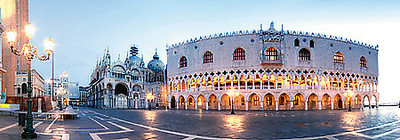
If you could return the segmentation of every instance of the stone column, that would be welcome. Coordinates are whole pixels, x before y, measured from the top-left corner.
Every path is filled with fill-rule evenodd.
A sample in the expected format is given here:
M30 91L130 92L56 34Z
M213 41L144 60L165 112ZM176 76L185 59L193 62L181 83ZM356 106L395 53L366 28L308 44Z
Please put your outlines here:
M245 108L247 112L249 109L249 101L245 101Z
M346 108L345 101L346 100L342 100L342 109L345 109Z
M308 110L308 100L306 100L305 103L305 110Z
M322 101L318 101L318 110L322 110Z
M276 107L276 111L280 110L279 109L279 101L276 101L276 105L275 103Z
M206 101L205 105L206 103L206 110L208 110L208 101Z
M334 100L331 100L331 110L334 110Z
M179 109L179 105L180 105L178 101L176 101L176 109Z
M218 110L221 110L220 102L222 101L217 101L218 105Z
M371 102L369 98L369 110L371 107Z
M171 106L171 102L168 102L168 106L171 110L172 109ZM136 105L135 103L135 107L136 109Z
M187 107L187 105L188 101L186 101L184 102L185 106L185 110L189 109Z
M294 104L293 102L295 101L292 100L288 102L290 102L290 109L293 110Z
M195 110L199 109L198 108L198 103L197 105L198 101L195 101Z
M263 101L260 101L260 108L263 112Z

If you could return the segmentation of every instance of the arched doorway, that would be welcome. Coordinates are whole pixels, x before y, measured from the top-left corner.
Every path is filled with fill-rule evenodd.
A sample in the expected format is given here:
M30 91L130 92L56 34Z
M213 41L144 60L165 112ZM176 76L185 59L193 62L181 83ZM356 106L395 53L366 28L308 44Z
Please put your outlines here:
M198 99L196 100L198 101L197 104L198 107L196 108L201 109L206 109L206 103L205 99L203 95L199 95Z
M185 98L182 96L180 96L178 101L179 101L178 105L179 109L185 109Z
M259 97L256 93L252 93L249 97L249 110L261 110L260 102L260 98Z
M343 108L343 104L342 97L338 94L336 94L334 98L334 109L342 109Z
M318 108L318 98L316 94L313 93L309 96L308 101L308 109L311 110L317 110Z
M195 108L195 101L193 96L191 95L189 95L188 100L188 109L194 110Z
M373 108L377 107L377 103L378 103L377 99L374 94L372 97L371 95L371 107Z
M305 103L304 96L300 93L299 93L294 96L293 105L293 109L296 110L305 110Z
M115 90L115 95L117 96L116 100L116 104L115 107L118 108L127 108L127 102L128 90L126 85L120 83L116 85Z
M176 100L174 96L172 96L171 99L170 104L171 102L171 109L177 108L176 107Z
M275 101L274 96L270 93L269 93L264 96L264 100L263 107L264 105L264 110L275 110Z
M208 100L208 105L209 109L211 109L216 110L217 108L217 97L213 94L211 95L210 96Z
M284 93L280 95L279 98L279 110L288 110L290 109L290 105L289 103L290 97L285 93Z
M363 101L363 107L369 107L369 99L368 95L365 95Z
M227 94L223 94L221 97L221 101L220 104L221 110L229 110L231 108L230 105L230 98Z
M245 110L245 99L243 95L241 94L239 94L239 95L235 97L234 101L234 105L235 109L240 110Z
M328 94L324 94L322 98L322 104L321 102L322 106L322 109L332 109L331 100L329 95Z
M356 108L362 108L362 104L361 97L359 94L355 97L354 106Z

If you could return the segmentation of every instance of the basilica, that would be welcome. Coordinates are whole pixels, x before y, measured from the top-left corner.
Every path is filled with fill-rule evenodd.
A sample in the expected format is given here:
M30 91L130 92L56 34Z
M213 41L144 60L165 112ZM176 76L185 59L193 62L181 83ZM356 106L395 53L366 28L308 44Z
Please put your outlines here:
M88 105L92 107L101 108L148 108L150 104L152 107L166 107L166 95L167 93L165 85L165 65L160 59L156 51L152 59L145 68L143 58L138 57L138 49L137 45L131 45L130 51L125 60L121 60L119 55L117 61L112 61L110 56L109 49L106 50L102 58L97 63L90 77L90 81L88 89ZM146 99L146 95L153 95L154 98L150 100Z

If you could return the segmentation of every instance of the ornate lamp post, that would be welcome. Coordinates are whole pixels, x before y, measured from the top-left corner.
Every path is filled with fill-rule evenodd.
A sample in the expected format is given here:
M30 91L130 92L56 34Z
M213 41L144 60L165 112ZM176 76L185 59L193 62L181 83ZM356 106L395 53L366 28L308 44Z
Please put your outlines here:
M229 114L235 114L234 109L234 97L235 97L239 94L233 90L235 89L231 89L228 93L228 94L231 98L231 113Z
M348 111L351 111L351 97L353 96L353 92L352 91L348 91L347 96L349 100L349 107Z
M148 100L149 104L149 110L151 110L151 101L154 99L154 95L150 93L146 95L146 99Z
M32 45L30 42L32 36L35 29L32 25L29 24L25 26L26 37L27 35L29 42L29 43L22 46L22 50L17 50L15 47L15 41L17 34L14 30L12 30L6 33L8 41L9 45L10 43L11 52L16 55L19 56L23 55L26 58L28 66L28 95L27 106L28 104L27 113L27 124L23 131L21 135L23 139L32 139L37 138L37 133L36 135L35 130L33 127L32 105L32 98L31 100L32 93L32 89L31 68L31 63L32 59L36 56L39 60L44 61L49 60L50 53L53 51L52 49L54 45L54 41L49 38L45 40L45 45L47 54L39 56L38 53L36 46Z

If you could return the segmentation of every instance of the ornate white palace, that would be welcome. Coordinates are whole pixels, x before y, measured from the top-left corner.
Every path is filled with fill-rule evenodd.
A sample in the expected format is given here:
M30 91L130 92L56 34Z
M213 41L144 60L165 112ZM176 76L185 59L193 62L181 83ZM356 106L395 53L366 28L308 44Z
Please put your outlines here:
M148 102L146 99L146 94L153 94L155 98L151 102L151 107L166 106L166 95L167 91L165 87L165 65L159 58L156 51L154 57L148 64L146 69L143 59L138 57L138 49L136 45L131 45L130 56L127 55L125 62L121 61L119 56L115 62L111 63L111 57L108 48L106 51L102 59L98 61L95 68L90 77L90 83L88 89L88 105L92 107L101 108L148 108Z
M230 109L230 98L227 93L232 89L240 94L234 98L235 109L244 110L294 110L335 109L354 108L361 108L372 103L378 105L379 95L377 91L378 80L378 46L372 46L349 39L321 34L305 32L289 31L280 30L275 30L273 21L267 31L262 29L250 31L236 31L201 37L167 47L167 53L168 61L167 70L168 95L167 99L170 108L185 109L204 109L225 110Z

